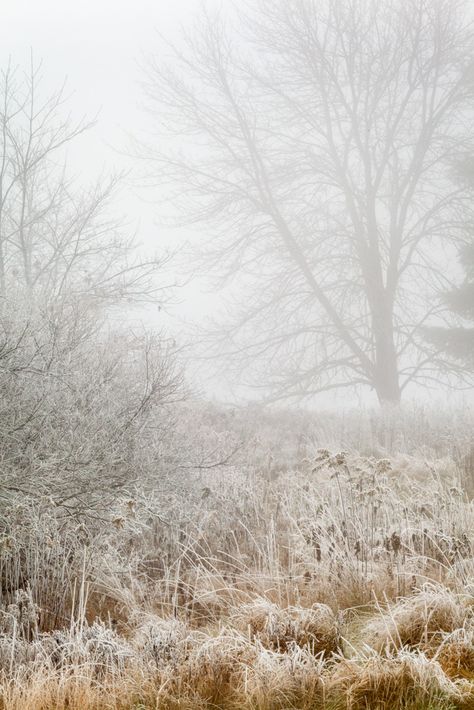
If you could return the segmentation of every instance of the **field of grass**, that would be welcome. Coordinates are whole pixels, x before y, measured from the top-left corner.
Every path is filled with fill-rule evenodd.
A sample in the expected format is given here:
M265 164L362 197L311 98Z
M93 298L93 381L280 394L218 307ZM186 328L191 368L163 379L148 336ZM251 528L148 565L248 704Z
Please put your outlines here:
M230 466L198 469L173 484L120 500L105 521L79 521L45 499L27 500L13 497L3 512L0 545L0 708L7 710L127 710L213 708L271 710L296 708L330 710L449 710L474 708L474 504L466 490L470 451L457 455L460 445L441 441L439 428L415 446L408 443L413 427L395 440L355 442L350 453L307 443L290 448L282 426L278 436L270 422L264 422L258 448L247 446L244 457ZM262 446L262 440L270 442L273 452ZM316 440L323 440L323 423Z

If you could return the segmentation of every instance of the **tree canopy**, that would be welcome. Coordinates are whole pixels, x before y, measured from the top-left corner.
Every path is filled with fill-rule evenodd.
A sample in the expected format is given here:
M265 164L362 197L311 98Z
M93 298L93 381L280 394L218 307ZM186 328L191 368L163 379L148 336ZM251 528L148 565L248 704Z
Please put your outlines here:
M209 238L199 245L198 261L237 286L229 319L221 323L220 351L272 399L307 396L333 389L358 386L373 388L380 402L397 402L409 384L438 382L447 367L446 355L424 338L424 326L444 311L435 294L451 286L445 263L465 239L472 212L472 190L452 179L450 161L474 148L471 125L474 42L465 4L448 1L348 0L261 0L227 14L205 14L187 37L186 47L166 45L150 62L147 90L149 108L156 120L158 138L145 152L153 181L171 205L178 222L197 225Z

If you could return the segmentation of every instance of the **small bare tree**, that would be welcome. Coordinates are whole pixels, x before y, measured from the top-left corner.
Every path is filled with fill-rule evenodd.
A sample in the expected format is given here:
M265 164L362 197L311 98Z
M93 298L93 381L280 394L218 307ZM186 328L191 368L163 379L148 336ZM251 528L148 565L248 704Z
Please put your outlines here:
M0 298L22 296L23 301L57 304L65 298L96 306L120 302L149 300L160 292L159 283L155 277L164 261L154 258L139 261L134 241L124 236L120 223L110 216L110 207L121 177L112 177L89 188L80 187L67 177L65 162L65 150L94 124L85 120L73 123L68 115L64 118L66 99L64 88L43 99L41 83L41 65L35 66L33 62L25 74L10 64L0 74Z
M0 75L0 501L3 507L14 494L49 497L55 505L76 515L100 515L120 492L159 473L158 450L163 436L171 425L171 404L183 397L183 379L172 340L150 332L137 334L111 323L107 316L112 305L125 309L132 303L161 300L167 295L161 277L164 259L141 258L133 240L123 236L123 227L110 215L118 179L114 178L90 188L80 187L67 177L65 149L93 125L87 122L72 123L70 117L62 118L65 108L64 89L46 99L42 98L39 69L32 64L26 75L9 65Z
M170 341L152 334L118 331L102 332L101 337L74 338L74 327L82 328L82 314L77 314L78 322L48 322L46 318L25 321L16 313L7 321L4 311L0 326L0 509L16 494L45 500L75 516L103 517L112 501L127 490L130 496L137 484L141 487L153 486L165 474L158 451L165 447L173 425L174 404L183 399L183 376Z
M147 89L149 105L161 129L155 145L146 149L154 180L187 222L204 225L211 239L201 251L207 268L215 267L218 276L237 281L235 318L227 329L227 354L243 365L264 364L257 378L258 385L270 390L274 399L313 394L340 387L370 386L382 403L397 403L408 384L438 382L442 370L452 366L423 339L423 325L439 316L441 307L433 295L451 281L445 265L453 244L463 241L472 211L468 192L450 180L449 162L472 147L471 111L472 101L473 32L463 3L450 0L338 0L260 0L226 18L206 16L181 46L169 47L150 62Z

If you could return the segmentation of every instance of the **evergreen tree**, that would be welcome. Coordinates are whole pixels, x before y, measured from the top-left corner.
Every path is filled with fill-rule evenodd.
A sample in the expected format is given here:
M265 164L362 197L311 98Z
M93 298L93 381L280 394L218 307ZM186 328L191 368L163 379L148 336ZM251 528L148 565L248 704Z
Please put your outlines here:
M457 287L444 294L443 298L450 312L457 317L459 325L447 327L434 327L429 329L428 334L429 340L437 344L444 351L456 359L474 367L474 241L463 247L460 253L460 259L465 274L463 282Z

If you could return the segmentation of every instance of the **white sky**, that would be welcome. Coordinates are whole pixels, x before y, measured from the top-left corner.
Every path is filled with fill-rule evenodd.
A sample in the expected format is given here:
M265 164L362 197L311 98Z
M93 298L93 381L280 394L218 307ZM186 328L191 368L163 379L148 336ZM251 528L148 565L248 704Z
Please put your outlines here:
M10 56L13 63L23 67L29 66L31 49L36 63L41 60L44 92L55 92L67 78L68 104L73 120L98 117L97 125L69 150L69 163L85 182L93 181L100 173L131 166L131 161L119 153L127 148L129 134L141 135L146 129L148 118L141 107L142 99L140 63L156 49L159 41L157 29L168 37L180 32L180 24L186 24L200 7L199 0L0 0L0 63L4 67ZM124 190L117 208L130 222L140 241L154 249L174 244L182 238L176 232L166 233L156 223L153 208L141 199L145 195L135 194L130 186ZM203 310L212 308L211 297L202 293L202 287L196 282L179 291L178 296L183 303L173 312L177 318L201 315Z
M143 98L139 83L141 78L140 63L158 47L158 31L168 37L179 37L180 27L188 23L201 6L201 0L0 0L0 66L5 66L10 57L14 65L28 68L32 50L35 62L42 61L43 87L46 95L57 90L67 80L68 107L73 120L98 117L97 125L68 150L68 164L86 185L102 174L133 166L133 162L122 154L129 144L129 135L139 136L150 127L149 120L141 105ZM178 303L169 307L166 313L151 308L138 315L143 321L157 327L163 324L174 333L179 343L186 342L189 324L198 323L219 308L220 297L209 292L205 279L196 278L177 291ZM185 236L175 230L167 232L158 225L153 206L142 199L151 195L138 191L130 185L123 189L116 207L119 214L124 217L140 243L155 251L178 246ZM188 374L198 386L215 391L212 374L205 365L197 366L193 356L188 366ZM181 276L171 268L171 272L164 274L164 280L168 283Z
M101 173L130 166L130 161L119 153L127 147L127 133L141 134L147 127L148 118L140 106L142 98L139 63L156 48L159 41L156 29L168 36L179 33L181 23L186 24L199 9L202 0L0 0L0 64L4 67L10 56L14 64L28 67L31 49L36 61L43 60L44 91L52 92L58 89L66 77L72 117L78 119L85 115L92 119L98 114L98 125L71 151L70 159L75 171L87 182ZM136 229L141 242L155 249L179 242L183 235L166 233L156 224L151 207L129 188L125 189L118 208ZM173 309L165 322L180 331L182 320L190 319L197 322L219 307L218 297L203 293L203 282L196 280L179 291L181 304ZM144 317L158 323L164 314L148 314ZM227 0L209 0L218 3Z
M69 89L75 93L73 104L76 109L94 115L100 108L99 136L105 141L116 136L118 129L130 129L139 125L141 113L138 108L140 97L138 60L152 51L158 40L156 29L169 34L191 15L198 5L198 0L154 0L80 0L0 0L0 54L3 62L11 54L15 62L23 64L28 62L31 47L37 60L43 59L45 81L55 88L67 75Z

